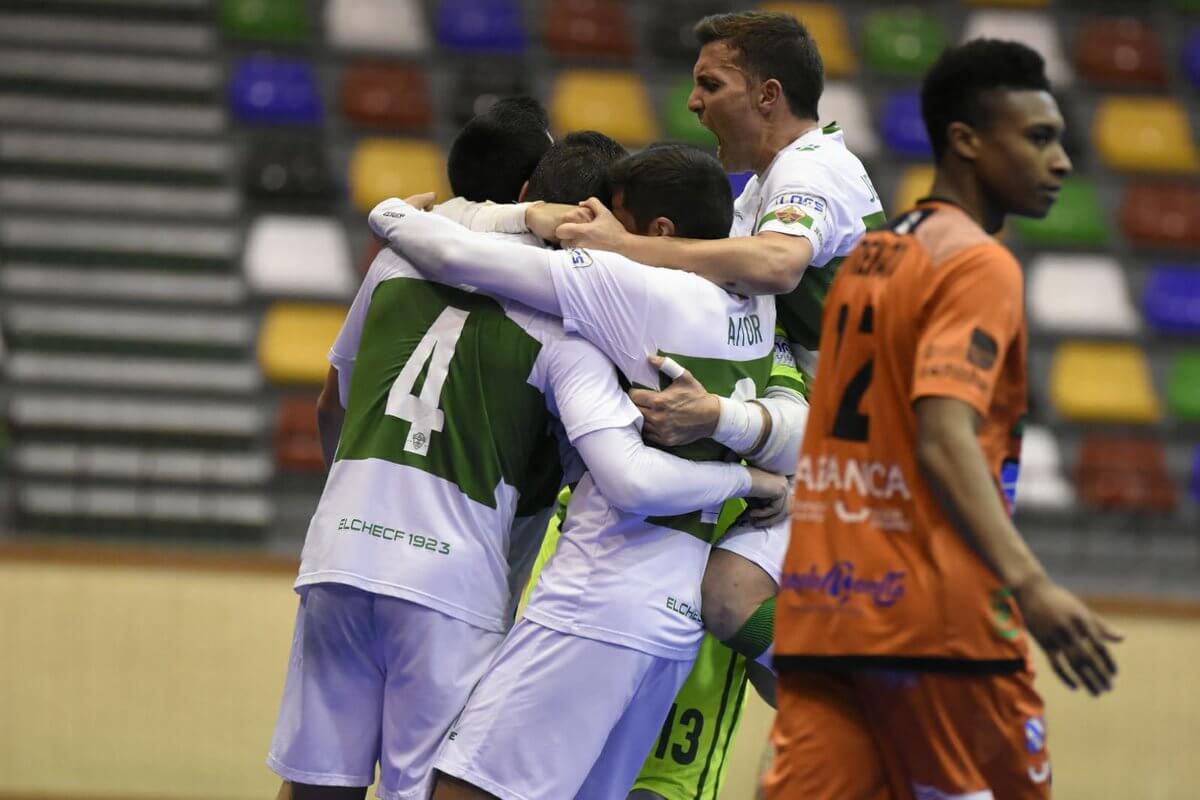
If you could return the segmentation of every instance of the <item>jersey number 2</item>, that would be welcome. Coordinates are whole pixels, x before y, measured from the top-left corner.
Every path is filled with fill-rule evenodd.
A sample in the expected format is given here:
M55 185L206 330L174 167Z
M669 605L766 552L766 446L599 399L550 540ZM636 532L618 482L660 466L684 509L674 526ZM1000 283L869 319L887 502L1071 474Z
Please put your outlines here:
M859 411L862 400L871 383L873 375L873 358L869 358L848 382L841 397L833 424L832 435L840 439L859 442L867 442L869 431L869 416ZM838 337L835 352L835 359L840 352L849 315L849 306L843 303L838 309L837 328ZM863 309L857 328L858 334L873 334L873 306L868 304Z
M385 414L410 422L410 428L403 451L423 456L428 454L431 432L443 430L444 413L440 408L441 395L452 358L470 312L447 306L426 332L399 373L390 390L385 410ZM420 373L428 361L428 367L420 395L413 395L413 388Z

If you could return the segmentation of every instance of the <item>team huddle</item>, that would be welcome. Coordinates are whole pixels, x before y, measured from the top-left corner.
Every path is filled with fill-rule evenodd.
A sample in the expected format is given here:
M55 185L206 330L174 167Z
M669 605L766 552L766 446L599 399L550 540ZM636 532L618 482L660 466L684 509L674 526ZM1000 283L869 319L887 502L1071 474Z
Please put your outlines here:
M1027 386L1020 265L993 237L1008 213L1045 216L1070 165L1040 56L1019 43L979 40L946 51L924 81L921 105L939 166L931 196L887 221L871 179L835 124L819 125L822 60L804 26L788 15L749 11L701 19L690 109L717 138L719 160L690 146L660 143L633 154L599 131L576 131L554 142L536 101L510 97L468 122L447 158L454 199L433 207L430 195L384 201L368 219L382 243L333 346L317 416L329 475L305 541L296 589L301 595L284 694L267 764L284 779L281 798L362 798L379 771L378 795L386 800L482 798L509 800L716 800L749 684L778 710L766 798L1045 798L1051 789L1044 719L1029 666L1026 630L1043 646L1062 680L1102 693L1116 671L1105 644L1119 638L1073 596L1049 580L1010 522ZM736 200L725 173L754 172Z

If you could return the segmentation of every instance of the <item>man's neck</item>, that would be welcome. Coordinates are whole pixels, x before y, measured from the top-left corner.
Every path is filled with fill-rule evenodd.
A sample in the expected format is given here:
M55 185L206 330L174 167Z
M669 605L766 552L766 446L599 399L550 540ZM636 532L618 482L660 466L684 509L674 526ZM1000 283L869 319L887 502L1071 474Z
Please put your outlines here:
M780 151L797 139L818 127L818 122L789 116L779 122L768 123L753 167L755 174L761 176L768 168Z
M994 207L974 174L968 170L946 169L944 165L938 164L930 196L950 201L959 206L989 234L994 234L1002 228L1005 215L1003 211Z

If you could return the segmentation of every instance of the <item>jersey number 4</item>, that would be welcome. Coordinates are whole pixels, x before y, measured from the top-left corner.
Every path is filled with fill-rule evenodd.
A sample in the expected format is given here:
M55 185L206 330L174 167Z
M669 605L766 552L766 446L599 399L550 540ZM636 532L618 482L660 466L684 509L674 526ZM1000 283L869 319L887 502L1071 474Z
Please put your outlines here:
M423 456L428 454L431 432L443 430L444 413L440 407L442 391L456 347L465 325L469 312L446 306L422 338L399 373L390 390L385 410L385 414L410 422L410 428L403 451ZM420 395L413 395L413 389L420 374L427 362L428 366Z

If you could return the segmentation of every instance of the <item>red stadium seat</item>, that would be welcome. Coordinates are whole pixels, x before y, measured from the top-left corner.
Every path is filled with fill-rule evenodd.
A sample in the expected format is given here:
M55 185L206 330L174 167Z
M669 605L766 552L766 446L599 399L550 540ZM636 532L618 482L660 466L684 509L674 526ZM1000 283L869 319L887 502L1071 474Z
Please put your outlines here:
M552 0L546 13L545 30L545 42L548 48L557 55L564 58L599 56L628 59L633 55L634 45L624 4L615 0Z
M343 77L341 91L341 106L344 117L353 123L365 126L380 126L408 131L426 131L431 127L433 120L425 69L413 66L396 66L362 63L349 66Z
M1163 87L1167 84L1168 72L1161 42L1153 28L1141 20L1134 18L1107 18L1092 20L1085 24L1077 36L1074 58L1077 73L1092 83L1156 87Z
M1077 474L1080 499L1087 505L1098 510L1115 510L1169 512L1174 510L1177 500L1176 490L1167 473L1163 448L1158 440L1123 438L1094 435L1085 439L1082 444Z
M275 457L277 466L282 470L301 472L322 472L325 468L316 421L316 396L305 396L285 397L280 403L275 434Z
M1200 187L1186 184L1165 185L1151 184L1135 184L1127 187L1123 194L1119 213L1120 225L1125 235L1137 245L1142 247L1200 249Z

